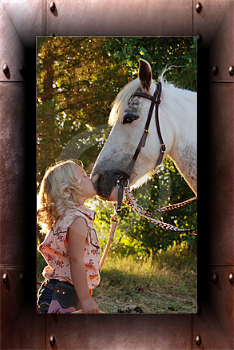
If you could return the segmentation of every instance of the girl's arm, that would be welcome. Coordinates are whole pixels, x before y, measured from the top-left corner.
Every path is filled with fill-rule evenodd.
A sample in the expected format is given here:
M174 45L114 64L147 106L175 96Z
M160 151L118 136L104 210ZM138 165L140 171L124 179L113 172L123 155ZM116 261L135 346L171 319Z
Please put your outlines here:
M84 256L85 243L87 235L87 228L85 220L82 218L77 218L72 224L69 229L67 236L69 256L71 271L72 280L83 311L85 313L99 313L99 309L98 306L91 296L89 290L87 282L86 270L83 258Z

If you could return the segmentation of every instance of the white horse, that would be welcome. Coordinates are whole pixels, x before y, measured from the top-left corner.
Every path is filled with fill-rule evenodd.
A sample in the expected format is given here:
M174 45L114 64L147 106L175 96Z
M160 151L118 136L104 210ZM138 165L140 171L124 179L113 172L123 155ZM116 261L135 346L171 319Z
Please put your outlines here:
M97 159L91 174L93 181L99 195L104 199L108 199L118 177L118 172L125 172L128 165L131 160L136 149L144 129L151 103L149 99L132 95L137 91L153 96L157 84L153 81L151 67L147 60L139 59L139 67L138 78L128 83L117 96L113 104L109 119L109 122L113 127L108 139ZM165 82L161 76L162 89L161 98L161 102L158 109L160 129L166 149L164 156L168 155L174 162L178 169L196 195L197 189L197 94L193 92L181 89ZM150 125L145 147L141 148L139 155L134 165L129 181L130 186L135 185L138 180L151 174L155 171L155 166L160 153L161 146L157 132L155 118L152 118Z

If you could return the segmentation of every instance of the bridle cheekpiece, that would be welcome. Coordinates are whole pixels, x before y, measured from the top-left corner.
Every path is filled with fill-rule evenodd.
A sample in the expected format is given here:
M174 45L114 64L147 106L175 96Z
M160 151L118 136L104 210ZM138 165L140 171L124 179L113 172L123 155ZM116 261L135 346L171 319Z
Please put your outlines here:
M135 92L132 97L138 96L136 97L146 98L151 100L151 104L145 126L142 135L135 152L132 158L125 171L125 172L120 171L115 173L119 174L117 182L117 186L119 189L118 194L118 198L117 211L120 211L122 201L123 197L123 189L128 183L130 177L133 171L134 166L142 147L145 147L146 141L148 136L150 123L151 122L154 106L155 108L155 119L157 131L161 146L160 149L160 153L155 167L159 166L162 162L164 154L166 150L166 146L163 140L160 128L158 110L159 105L161 101L160 99L161 95L162 87L161 82L156 83L156 89L153 96L146 93L140 92Z

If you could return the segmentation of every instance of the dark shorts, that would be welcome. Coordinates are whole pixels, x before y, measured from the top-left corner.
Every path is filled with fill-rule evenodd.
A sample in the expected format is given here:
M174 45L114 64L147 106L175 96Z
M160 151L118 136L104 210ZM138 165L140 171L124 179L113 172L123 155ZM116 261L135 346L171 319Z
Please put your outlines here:
M75 311L79 309L79 302L74 286L68 282L60 281L56 279L52 279L50 280L46 280L41 286L38 292L38 298L37 303L38 309L38 313L70 313ZM47 283L57 289L54 291L50 289L46 286Z

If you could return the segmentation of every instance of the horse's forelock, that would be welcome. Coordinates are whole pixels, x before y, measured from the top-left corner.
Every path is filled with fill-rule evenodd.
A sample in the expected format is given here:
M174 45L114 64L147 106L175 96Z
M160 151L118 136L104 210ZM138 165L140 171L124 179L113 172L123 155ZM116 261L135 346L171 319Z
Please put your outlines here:
M127 105L130 98L136 91L138 89L142 86L141 85L139 78L136 78L136 79L129 83L124 86L115 99L112 105L112 109L109 117L109 121L108 121L111 126L115 124L118 119L123 113L123 112Z

